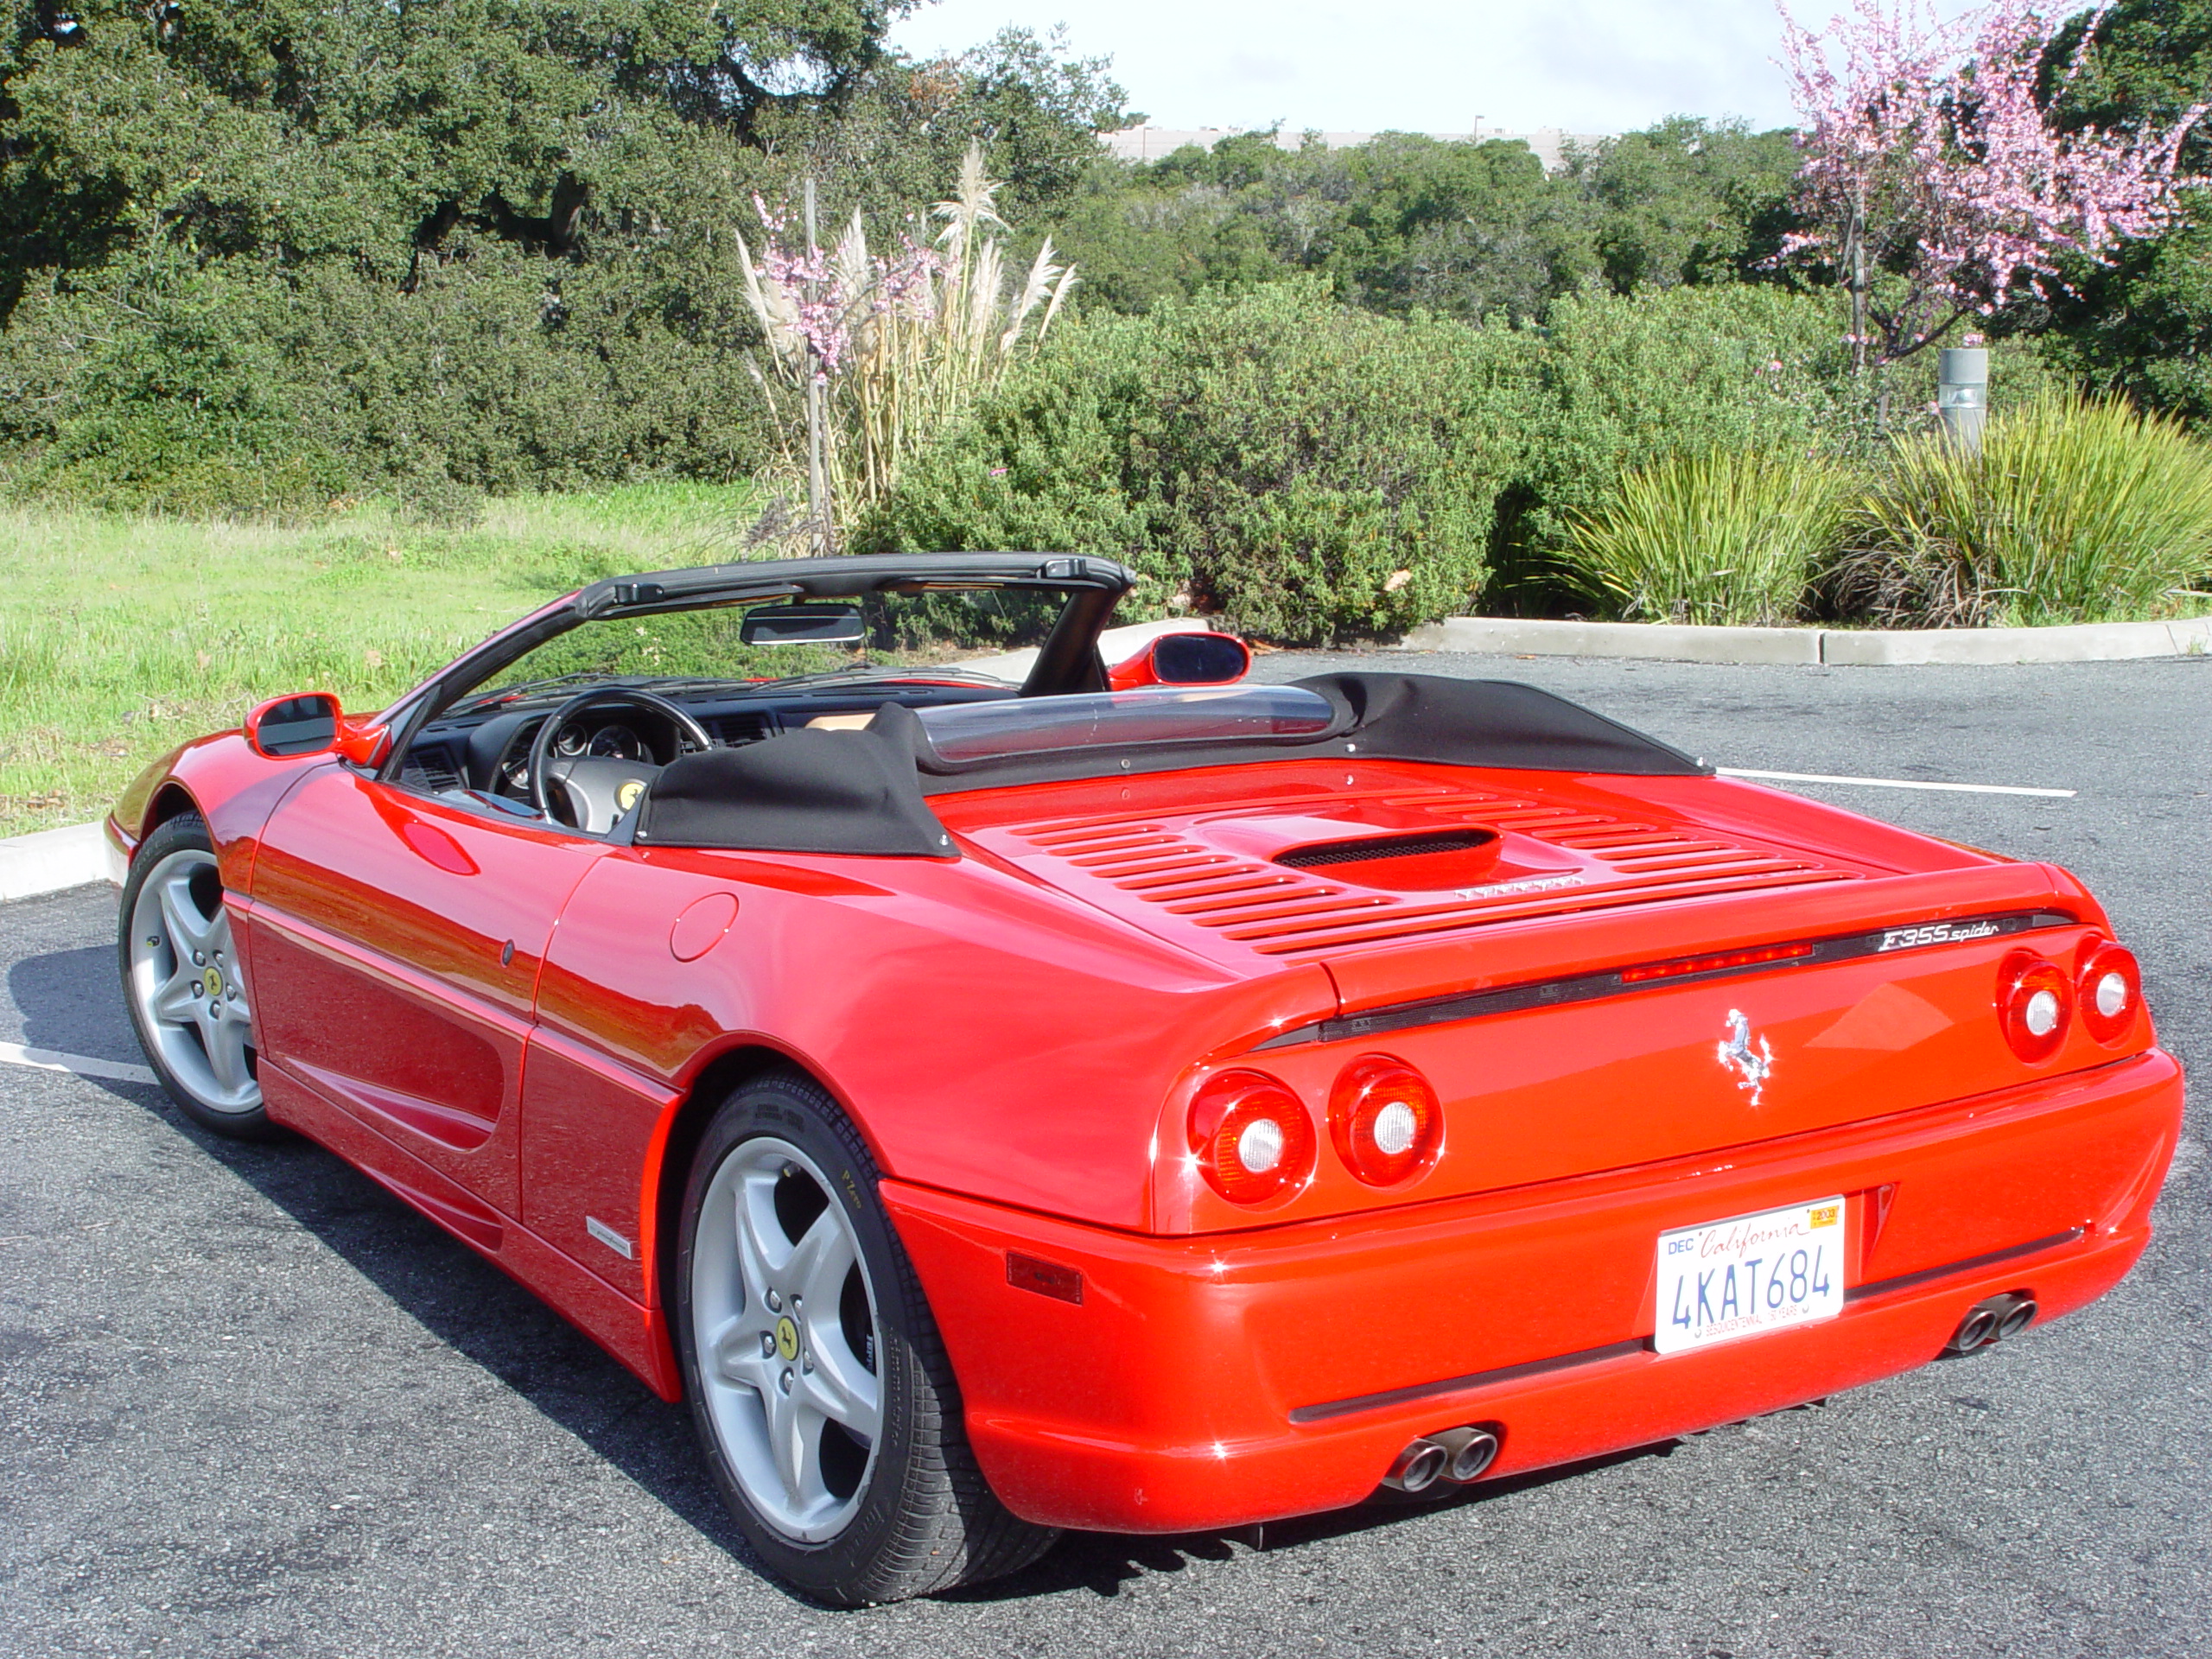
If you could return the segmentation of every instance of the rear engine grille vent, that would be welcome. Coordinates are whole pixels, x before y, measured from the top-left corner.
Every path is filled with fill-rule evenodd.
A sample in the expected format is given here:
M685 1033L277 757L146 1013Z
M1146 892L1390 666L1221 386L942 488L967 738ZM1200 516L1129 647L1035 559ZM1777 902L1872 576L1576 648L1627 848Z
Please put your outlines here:
M1103 882L1175 918L1268 957L1289 958L1446 936L1499 923L1649 902L1853 880L1860 873L1808 857L1611 815L1470 791L1390 788L1210 802L1198 817L1254 810L1278 813L1312 804L1339 808L1359 799L1435 815L1452 827L1308 844L1263 859L1207 842L1173 821L1134 815L1058 820L1014 829L1013 834L1081 878ZM1527 836L1589 861L1572 876L1472 883L1463 891L1428 893L1362 887L1353 869L1332 880L1330 868L1484 849L1508 833Z
M751 712L705 716L701 722L714 737L725 747L735 747L758 741L773 734L777 729L775 716L769 711Z
M1301 869L1325 866L1474 850L1497 840L1496 834L1488 830L1465 830L1363 837L1354 840L1311 844L1279 853L1273 861L1287 867Z

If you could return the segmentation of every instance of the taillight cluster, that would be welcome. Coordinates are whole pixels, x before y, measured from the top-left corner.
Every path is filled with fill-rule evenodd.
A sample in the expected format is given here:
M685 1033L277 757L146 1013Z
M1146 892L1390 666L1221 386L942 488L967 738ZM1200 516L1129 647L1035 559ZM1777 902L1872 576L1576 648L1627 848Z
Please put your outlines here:
M2133 953L2112 942L2093 939L2085 944L2075 981L2077 997L2084 1026L2101 1044L2116 1045L2133 1033L2142 999L2139 969Z
M1288 1085L1263 1071L1240 1069L1217 1074L1192 1098L1188 1122L1189 1143L1198 1168L1213 1190L1231 1202L1258 1206L1302 1187L1313 1178L1317 1160L1317 1138L1308 1108ZM1354 1176L1368 1185L1386 1188L1406 1183L1433 1164L1443 1141L1442 1111L1435 1092L1421 1075L1404 1062L1385 1055L1364 1055L1345 1065L1332 1090L1329 1112L1330 1138L1339 1159Z
M1217 1074L1193 1098L1189 1118L1190 1143L1206 1180L1221 1196L1240 1204L1260 1205L1310 1179L1314 1162L1314 1136L1310 1119L1300 1100L1285 1084L1261 1071L1239 1070Z
M2099 1044L2116 1046L2133 1033L2141 1001L2139 970L2133 954L2110 941L2093 936L2082 944L2076 971L2069 976L2058 963L2025 948L2010 952L1999 966L1997 1007L2008 1043L2022 1059L2034 1064L2050 1058L2060 1050L2075 1017Z
M1427 1081L1410 1066L1389 1056L1368 1055L1355 1060L1341 1072L1332 1091L1330 1118L1332 1142L1342 1161L1362 1182L1378 1186L1397 1185L1427 1166L1441 1145L1441 1107Z
M2063 1045L2073 1011L2073 989L2066 976L2057 964L2031 950L2019 950L2009 953L1999 967L1998 1006L2005 1037L2020 1058L2033 1063L2049 1058Z

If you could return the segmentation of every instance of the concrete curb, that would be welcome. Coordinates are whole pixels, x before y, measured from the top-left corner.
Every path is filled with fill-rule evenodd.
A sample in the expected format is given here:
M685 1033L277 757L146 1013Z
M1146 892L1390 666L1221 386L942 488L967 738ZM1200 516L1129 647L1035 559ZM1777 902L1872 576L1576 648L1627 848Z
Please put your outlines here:
M2212 654L2212 617L2158 622L2013 628L1901 631L1707 626L1462 617L1423 626L1405 637L1401 648L1491 654L1552 655L1728 664L1889 665L1928 664L1995 664L2122 660Z
M108 879L107 849L100 824L94 822L0 840L0 902L63 890Z

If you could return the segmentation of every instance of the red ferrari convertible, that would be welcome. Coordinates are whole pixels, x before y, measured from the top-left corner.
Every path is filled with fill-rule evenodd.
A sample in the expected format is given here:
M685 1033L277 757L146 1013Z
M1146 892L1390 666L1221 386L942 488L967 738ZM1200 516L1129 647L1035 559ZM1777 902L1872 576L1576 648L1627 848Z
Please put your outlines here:
M1772 1410L2008 1338L2105 1293L2139 1257L2177 1131L2183 1089L2098 902L2065 871L1928 839L1756 785L1532 687L1376 671L1253 685L1234 639L1169 632L1111 663L1099 642L1130 575L1098 558L968 553L744 563L601 582L524 618L378 715L345 715L327 695L287 696L149 768L107 824L121 868L120 972L147 1055L184 1111L225 1134L310 1135L533 1288L667 1399L688 1398L714 1477L763 1559L825 1600L878 1602L1007 1572L1071 1527L1149 1533L1224 1527L1522 1473Z

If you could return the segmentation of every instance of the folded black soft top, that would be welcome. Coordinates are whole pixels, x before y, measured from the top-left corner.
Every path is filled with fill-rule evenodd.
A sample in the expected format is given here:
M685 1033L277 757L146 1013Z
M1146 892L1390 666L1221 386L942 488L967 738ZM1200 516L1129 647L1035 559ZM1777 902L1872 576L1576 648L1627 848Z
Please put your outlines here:
M1067 749L950 766L938 760L913 710L888 702L862 730L801 730L750 744L683 757L664 768L649 788L635 838L641 844L774 851L957 858L957 849L926 804L928 797L979 789L1324 756L1421 761L1493 768L1648 776L1709 776L1702 761L1561 697L1523 683L1396 673L1341 672L1296 681L1329 701L1339 712L1326 731L1306 739Z

